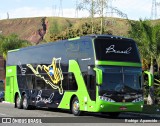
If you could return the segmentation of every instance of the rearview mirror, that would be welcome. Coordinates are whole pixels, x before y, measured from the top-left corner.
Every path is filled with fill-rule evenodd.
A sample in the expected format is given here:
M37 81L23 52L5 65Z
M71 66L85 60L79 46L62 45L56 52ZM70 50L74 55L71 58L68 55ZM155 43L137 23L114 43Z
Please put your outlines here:
M146 73L148 77L148 86L150 86L148 87L153 86L154 80L153 79L153 75L148 71L144 71L145 75Z

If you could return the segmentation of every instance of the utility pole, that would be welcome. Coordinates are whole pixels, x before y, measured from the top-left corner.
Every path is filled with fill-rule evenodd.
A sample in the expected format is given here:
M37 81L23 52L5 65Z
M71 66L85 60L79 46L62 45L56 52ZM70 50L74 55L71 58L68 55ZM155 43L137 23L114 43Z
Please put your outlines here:
M9 13L7 11L7 19L9 19Z
M157 0L152 0L152 4L151 13L151 19L157 19L157 6L160 6L160 2L155 1Z
M75 9L76 7L75 12L75 18L78 18L78 8L77 10L78 4L78 0L75 0Z
M103 34L103 15L104 11L103 13L104 9L104 2L105 1L101 0L101 29L100 34Z

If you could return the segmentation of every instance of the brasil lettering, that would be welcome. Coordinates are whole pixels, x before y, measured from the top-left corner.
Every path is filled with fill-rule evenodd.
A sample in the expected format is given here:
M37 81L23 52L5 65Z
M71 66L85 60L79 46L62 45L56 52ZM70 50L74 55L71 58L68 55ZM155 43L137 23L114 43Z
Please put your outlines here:
M38 95L36 97L36 103L40 102L44 102L45 104L48 103L52 103L52 100L54 96L54 93L51 94L49 98L45 99L47 98L42 98L42 91L41 89L38 93Z
M106 49L106 55L107 53L111 53L124 54L130 54L132 52L130 52L132 49L132 47L130 47L123 51L121 50L115 50L115 45L112 45L107 48Z

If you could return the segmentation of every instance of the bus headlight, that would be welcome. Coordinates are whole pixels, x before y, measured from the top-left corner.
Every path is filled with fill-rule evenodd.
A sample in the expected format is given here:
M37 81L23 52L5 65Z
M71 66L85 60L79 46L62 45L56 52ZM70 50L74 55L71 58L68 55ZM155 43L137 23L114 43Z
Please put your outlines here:
M102 96L99 96L100 99L104 101L111 102L116 102L110 98Z
M142 102L143 101L143 97L140 97L136 99L131 102Z

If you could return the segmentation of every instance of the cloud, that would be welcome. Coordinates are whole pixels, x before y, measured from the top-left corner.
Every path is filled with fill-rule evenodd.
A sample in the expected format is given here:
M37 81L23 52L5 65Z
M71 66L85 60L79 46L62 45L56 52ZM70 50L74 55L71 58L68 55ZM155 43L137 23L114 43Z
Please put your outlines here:
M61 10L60 12L59 9L55 4L55 6L49 7L40 8L32 6L32 7L29 6L18 8L13 9L9 10L6 12L0 11L0 19L6 19L7 17L7 13L8 11L10 19L11 18L22 18L33 17L50 16L61 16L74 18L77 17L88 17L89 15L87 11L80 11L77 13L76 14L75 7L74 5L72 8L63 8L63 15ZM140 18L150 18L151 14L151 9L152 1L150 0L113 0L112 5L114 7L115 7L124 13L127 14L129 19L134 19L138 20ZM72 0L70 4L74 4L72 3L76 1L77 0ZM15 0L18 2L23 1L21 0ZM116 14L115 16L117 16Z
M126 13L128 16L128 18L133 19L146 18L150 18L151 14L151 9L152 1L150 0L115 0L114 2L113 0L113 5L115 6L124 13Z
M9 11L10 18L17 18L28 17L32 17L47 16L51 16L51 9L46 7L46 8L43 9L30 7L22 7L24 8L20 8L14 9Z
M13 9L9 11L8 10L9 16L9 18L20 18L35 17L39 17L48 16L46 17L50 16L48 17L53 16L60 16L73 18L78 17L88 17L88 15L89 15L87 11L82 11L78 12L78 16L74 8L67 8L59 11L59 9L51 8L47 7L42 9L42 8L25 7L24 7L22 8ZM7 12L5 13L0 13L1 16L0 19L6 19L7 17Z

